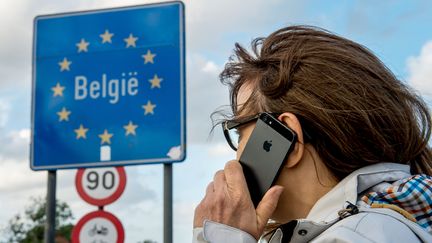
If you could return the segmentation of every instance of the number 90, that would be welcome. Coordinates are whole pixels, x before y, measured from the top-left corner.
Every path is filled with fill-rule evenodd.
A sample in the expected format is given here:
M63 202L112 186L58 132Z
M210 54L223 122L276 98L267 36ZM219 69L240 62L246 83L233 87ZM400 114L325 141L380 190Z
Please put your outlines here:
M115 176L113 172L111 171L105 171L100 178L98 173L95 171L90 171L87 175L87 181L91 184L86 187L91 190L96 190L94 189L98 188L100 180L101 178L102 185L104 189L109 190L113 188L115 184Z

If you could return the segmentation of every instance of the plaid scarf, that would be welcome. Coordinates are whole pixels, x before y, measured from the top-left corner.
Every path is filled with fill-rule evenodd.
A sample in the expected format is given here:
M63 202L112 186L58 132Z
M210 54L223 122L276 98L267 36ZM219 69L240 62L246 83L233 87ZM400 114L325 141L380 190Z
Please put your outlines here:
M430 233L432 233L432 177L427 175L416 175L400 180L394 182L382 192L372 192L365 195L360 200L374 207L384 207L393 209L408 218L413 218L412 220L424 228Z

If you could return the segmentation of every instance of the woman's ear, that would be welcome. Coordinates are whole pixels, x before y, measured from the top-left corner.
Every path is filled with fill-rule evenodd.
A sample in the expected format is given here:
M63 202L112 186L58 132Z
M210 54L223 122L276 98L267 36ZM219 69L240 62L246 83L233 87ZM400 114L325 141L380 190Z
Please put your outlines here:
M279 120L296 133L297 137L297 141L295 144L294 148L290 153L287 159L287 161L285 166L289 168L296 166L301 160L303 156L304 152L304 142L302 130L301 125L298 119L295 114L288 112L286 112L279 115L278 120Z

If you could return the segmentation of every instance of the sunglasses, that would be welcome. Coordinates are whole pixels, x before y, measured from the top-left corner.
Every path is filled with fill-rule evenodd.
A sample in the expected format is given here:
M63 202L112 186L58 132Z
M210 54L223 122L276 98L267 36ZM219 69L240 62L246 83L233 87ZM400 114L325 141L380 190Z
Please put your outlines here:
M222 124L223 132L227 142L231 148L236 152L238 148L238 144L240 140L240 134L238 130L238 128L251 122L253 122L257 120L263 112L250 116L244 117L231 120L226 120L222 122ZM282 113L267 113L274 117L276 117Z

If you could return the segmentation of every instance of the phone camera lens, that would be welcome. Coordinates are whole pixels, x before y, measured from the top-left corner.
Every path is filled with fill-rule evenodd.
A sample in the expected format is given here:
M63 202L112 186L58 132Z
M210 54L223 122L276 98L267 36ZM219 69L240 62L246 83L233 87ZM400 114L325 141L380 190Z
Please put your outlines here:
M272 123L272 121L269 121L270 126Z

